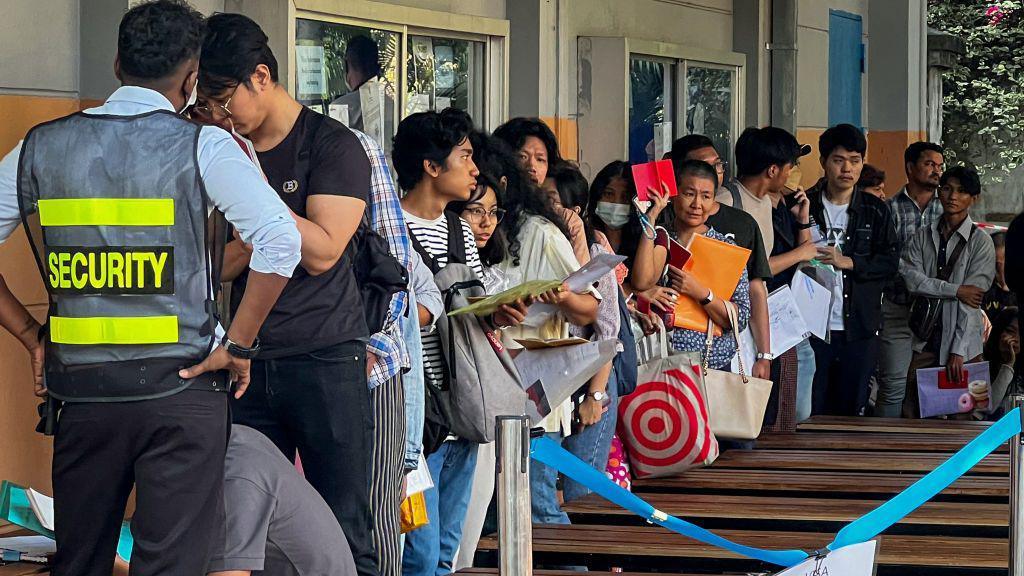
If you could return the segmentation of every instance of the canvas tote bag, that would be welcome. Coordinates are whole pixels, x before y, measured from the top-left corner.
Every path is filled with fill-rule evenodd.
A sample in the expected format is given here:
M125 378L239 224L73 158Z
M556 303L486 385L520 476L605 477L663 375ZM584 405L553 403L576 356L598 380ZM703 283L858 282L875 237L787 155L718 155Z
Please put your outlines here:
M618 436L624 445L634 475L638 478L660 477L674 475L692 468L708 465L716 459L719 453L718 443L709 424L709 415L697 358L687 354L676 354L669 351L664 330L647 338L657 341L646 362L639 367L637 389L619 402Z
M739 362L739 374L721 370L709 369L708 362L714 339L714 326L712 320L708 322L706 346L702 361L702 373L710 415L711 428L717 438L740 440L755 440L760 433L773 384L770 380L756 378L747 375L740 351L741 341L739 336L737 312L734 305L727 301L726 303L732 328L732 337L736 339Z

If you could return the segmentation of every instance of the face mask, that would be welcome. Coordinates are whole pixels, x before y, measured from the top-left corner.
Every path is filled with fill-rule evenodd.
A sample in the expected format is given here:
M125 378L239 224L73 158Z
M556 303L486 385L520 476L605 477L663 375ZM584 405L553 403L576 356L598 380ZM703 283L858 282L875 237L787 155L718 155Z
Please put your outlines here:
M625 226L629 220L631 209L629 205L609 202L598 202L595 209L595 214L612 229L619 229Z
M197 89L198 83L197 81L193 86L191 93L184 107L177 112L180 114L184 113L187 109L196 104L198 97L198 93Z

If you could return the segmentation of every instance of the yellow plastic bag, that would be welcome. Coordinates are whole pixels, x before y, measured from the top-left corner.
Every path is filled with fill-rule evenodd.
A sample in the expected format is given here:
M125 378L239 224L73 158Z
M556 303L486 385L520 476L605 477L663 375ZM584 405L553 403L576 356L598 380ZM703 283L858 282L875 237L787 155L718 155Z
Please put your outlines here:
M407 497L400 506L400 521L401 533L406 533L419 528L428 524L429 520L423 491Z

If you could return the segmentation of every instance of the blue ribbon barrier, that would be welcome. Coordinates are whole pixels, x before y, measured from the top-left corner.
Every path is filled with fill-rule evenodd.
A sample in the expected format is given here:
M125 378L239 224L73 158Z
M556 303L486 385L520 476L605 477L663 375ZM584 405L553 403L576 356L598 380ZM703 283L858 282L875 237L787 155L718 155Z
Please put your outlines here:
M873 538L899 521L945 489L1009 439L1021 432L1021 417L1019 408L1015 408L939 466L887 502L841 529L827 549L834 550L849 545L864 542Z
M938 467L887 502L841 529L827 549L832 550L868 541L895 524L949 486L1014 435L1021 433L1021 415L1019 407L1007 414ZM548 438L541 437L532 440L531 455L534 459L559 471L611 502L673 532L751 558L786 567L793 566L811 557L806 552L799 550L767 550L738 544L693 524L660 511L642 499L608 479L603 472L597 471Z
M613 503L642 517L649 521L687 537L740 554L744 556L783 566L792 566L806 559L808 555L800 550L773 551L755 548L735 543L693 524L661 512L642 499L608 479L603 472L598 471L575 456L548 438L541 437L533 440L531 447L531 456L536 460L558 470Z

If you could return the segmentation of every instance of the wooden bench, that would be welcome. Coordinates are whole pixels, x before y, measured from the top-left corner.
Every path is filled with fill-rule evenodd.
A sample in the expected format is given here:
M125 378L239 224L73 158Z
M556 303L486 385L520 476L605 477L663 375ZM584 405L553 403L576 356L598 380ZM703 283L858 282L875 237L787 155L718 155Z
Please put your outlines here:
M920 478L920 474L899 474L809 471L805 472L766 470L736 470L724 468L707 468L689 471L679 476L664 478L635 480L633 485L636 492L688 492L697 490L712 491L721 494L740 491L758 491L816 493L879 494L896 494ZM994 476L964 476L941 493L946 496L957 496L1009 498L1009 478Z
M613 556L612 564L629 568L634 557L735 559L741 557L723 549L698 542L656 526L535 525L533 531L533 551L578 555ZM887 535L882 537L877 560L880 565L963 568L1005 569L1008 563L1008 542L1004 539L961 537ZM831 535L817 533L733 530L717 530L717 534L738 543L766 548L816 550L831 542ZM497 540L493 535L480 540L479 550L496 550Z
M657 509L684 519L695 518L717 518L721 519L838 522L849 522L880 506L884 500L748 496L705 494L674 494L652 493L641 496ZM994 528L1006 528L1008 524L1008 505L995 503L961 502L928 502L903 520L902 524L937 526L964 526ZM605 500L595 493L563 506L564 511L575 517L582 517L588 523L596 523L588 519L597 516L634 516L630 512Z
M835 416L814 416L797 426L797 431L838 431L861 432L944 434L964 436L965 442L989 427L992 423L983 421L915 419Z
M819 450L782 450L758 449L754 450L731 450L724 453L713 463L713 468L732 468L770 470L872 471L877 473L896 472L930 472L947 460L950 455L909 452L880 453L867 451L836 452ZM991 454L970 470L973 474L1009 475L1009 457L1005 454Z
M918 433L834 432L802 433L766 433L761 435L756 442L755 449L803 450L808 449L825 449L839 451L874 451L879 453L898 451L944 453L950 454L957 451L969 442L970 438L948 434ZM997 449L996 453L1008 453L1008 445L1004 444Z

